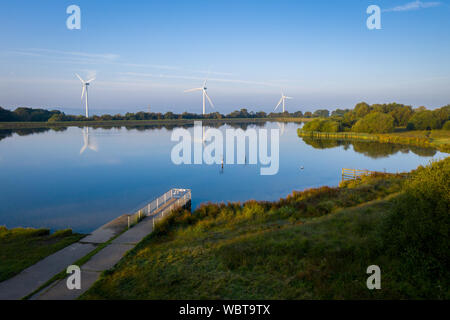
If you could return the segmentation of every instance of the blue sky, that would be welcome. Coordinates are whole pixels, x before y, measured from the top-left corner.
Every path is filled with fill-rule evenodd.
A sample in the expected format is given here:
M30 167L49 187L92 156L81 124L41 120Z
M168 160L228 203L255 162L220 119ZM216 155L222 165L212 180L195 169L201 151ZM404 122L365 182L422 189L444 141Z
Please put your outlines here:
M0 106L11 108L25 106L63 109L71 113L84 112L80 99L81 85L74 72L86 77L95 75L96 79L90 89L90 108L93 114L147 110L149 105L152 111L201 112L201 96L199 92L183 93L184 89L199 87L205 77L209 78L208 91L219 112L226 113L242 107L271 112L279 99L281 87L292 99L287 104L288 111L343 108L351 107L360 100L375 103L396 102L433 108L450 103L450 1L372 1L356 0L334 1L115 1L28 1L16 0L0 3ZM367 30L367 7L373 3L382 7L382 30ZM66 9L71 3L81 7L81 30L67 30L66 25Z

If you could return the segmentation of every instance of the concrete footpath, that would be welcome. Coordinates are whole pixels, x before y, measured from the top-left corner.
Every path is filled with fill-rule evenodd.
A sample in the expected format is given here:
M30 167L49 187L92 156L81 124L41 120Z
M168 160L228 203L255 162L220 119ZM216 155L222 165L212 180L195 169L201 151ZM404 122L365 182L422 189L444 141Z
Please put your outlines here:
M107 242L116 237L111 243L91 257L81 268L81 290L68 290L66 284L67 279L57 280L31 297L31 299L44 300L52 300L75 299L89 289L98 279L101 273L111 268L130 250L145 237L153 231L154 223L160 219L173 208L178 198L173 198L168 201L152 212L152 216L143 219L128 230L128 215L123 215L101 227L79 241L47 257L8 280L0 282L0 300L16 300L24 298L37 290L59 273L65 270L70 266L93 251L98 246Z
M126 215L122 215L94 231L89 235L83 238L78 242L68 246L36 263L15 276L0 283L0 300L19 300L37 290L43 285L56 275L68 267L94 250L98 245L106 242L125 230L128 224L128 220Z
M132 228L128 230L115 239L107 246L97 253L86 263L81 268L81 290L69 290L66 284L67 278L57 281L30 298L33 300L69 300L76 299L89 289L99 278L102 272L112 268L116 264L120 261L122 257L146 236L153 231L153 221L152 217L147 217Z

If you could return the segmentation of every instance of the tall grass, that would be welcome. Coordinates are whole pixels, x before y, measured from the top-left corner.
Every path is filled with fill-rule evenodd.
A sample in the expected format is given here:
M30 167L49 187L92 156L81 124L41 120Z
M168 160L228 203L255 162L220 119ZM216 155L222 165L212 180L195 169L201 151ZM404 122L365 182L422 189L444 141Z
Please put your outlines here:
M80 234L73 234L71 229L57 231L51 234L49 229L42 229L22 228L8 229L0 225L0 281L5 280L17 274L23 270L49 255L77 241L84 236Z

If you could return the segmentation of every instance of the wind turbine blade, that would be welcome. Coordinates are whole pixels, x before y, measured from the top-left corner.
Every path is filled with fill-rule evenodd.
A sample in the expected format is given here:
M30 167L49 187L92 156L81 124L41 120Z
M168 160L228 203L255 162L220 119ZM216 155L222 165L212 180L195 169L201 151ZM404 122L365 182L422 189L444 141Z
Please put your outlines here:
M203 88L206 86L208 79L206 79L203 84Z
M88 83L89 83L95 80L96 78L95 77L91 79L87 81L85 82Z
M84 81L76 72L76 75L83 84L84 82Z
M204 89L202 88L196 88L192 89L184 90L185 93L197 91L200 91Z
M98 146L95 144L91 144L93 143L89 144L89 148L94 151L97 152L98 150Z
M282 102L283 98L283 96L279 101L277 105L274 110L275 112L276 110L280 105Z
M85 93L86 86L84 85L83 84L82 95L81 93L81 98L82 100Z
M291 97L285 97L285 99L294 99Z
M208 95L206 91L203 92L205 92L205 96L206 96L211 106L215 109L215 107L212 101Z
M87 144L86 144L81 148L80 153L81 154L83 154L87 147Z

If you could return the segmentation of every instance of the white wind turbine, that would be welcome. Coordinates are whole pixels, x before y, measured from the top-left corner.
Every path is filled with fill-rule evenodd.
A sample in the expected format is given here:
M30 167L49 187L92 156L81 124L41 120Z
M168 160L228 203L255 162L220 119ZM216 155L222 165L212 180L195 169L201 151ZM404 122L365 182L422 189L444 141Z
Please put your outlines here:
M202 91L203 99L203 115L207 114L206 113L206 103L205 98L207 99L212 107L215 108L213 103L207 93L207 88L206 86L207 80L205 80L202 87L201 88L197 88L189 89L184 91L185 93L190 92L198 91Z
M86 149L88 148L92 150L97 152L98 150L98 149L97 145L90 140L89 133L89 127L85 127L83 131L83 135L84 145L81 149L79 154L83 154Z
M77 73L76 75L82 83L82 90L81 99L83 99L83 96L86 95L86 109L85 114L87 119L89 117L88 100L88 87L91 82L95 80L95 77L87 81L84 81Z
M281 93L281 98L278 103L274 110L275 112L276 110L280 105L282 102L283 112L284 113L285 111L285 100L287 99L289 100L294 98L286 96L285 96L282 90Z

